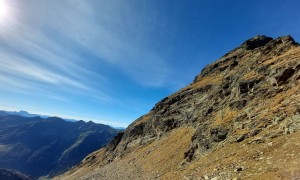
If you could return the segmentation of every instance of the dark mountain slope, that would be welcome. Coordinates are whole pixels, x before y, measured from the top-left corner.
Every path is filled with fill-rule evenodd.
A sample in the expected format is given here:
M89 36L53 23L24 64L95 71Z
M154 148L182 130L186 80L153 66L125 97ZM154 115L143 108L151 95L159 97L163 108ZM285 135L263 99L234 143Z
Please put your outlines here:
M0 116L0 167L6 168L15 169L30 175L37 177L44 175L62 172L78 163L88 154L106 145L116 134L117 130L113 129L108 126L89 122L87 123L82 121L74 122L68 122L55 117L44 119L37 117L28 118L14 115L8 115L4 116Z
M153 109L147 114L134 121L124 132L119 134L108 146L91 154L77 167L59 177L63 179L89 178L112 179L248 179L296 179L300 177L300 141L299 137L300 121L300 47L291 36L280 37L275 39L264 36L257 36L250 39L215 62L204 68L191 84L157 103Z
M17 171L8 169L0 169L0 179L3 180L33 180L33 178L23 174Z

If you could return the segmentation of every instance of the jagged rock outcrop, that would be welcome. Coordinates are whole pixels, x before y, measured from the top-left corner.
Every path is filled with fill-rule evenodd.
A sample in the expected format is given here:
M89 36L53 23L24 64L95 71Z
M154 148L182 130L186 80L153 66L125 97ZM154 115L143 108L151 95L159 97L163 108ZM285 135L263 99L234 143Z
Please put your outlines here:
M157 103L150 113L142 117L137 120L127 128L117 151L120 155L129 146L139 145L156 139L166 132L179 126L188 125L198 129L193 137L192 148L202 149L201 152L211 149L214 145L219 143L226 139L228 133L232 142L236 136L235 131L239 125L244 124L243 129L249 129L248 136L253 136L260 132L264 125L258 126L256 119L260 119L259 109L247 112L247 108L251 102L257 105L249 107L263 106L260 101L264 99L267 100L275 96L281 91L286 90L288 87L282 85L290 83L290 87L300 75L298 70L295 74L300 61L284 62L284 57L273 61L269 58L279 57L291 49L300 46L289 36L274 39L264 36L256 36L242 44L242 46L229 53L216 62L206 67L199 76L197 76L191 85L168 97ZM285 114L275 111L267 115L273 118L279 117L286 118L297 113L296 111L290 114ZM276 133L283 132L279 129ZM268 119L267 121L272 121L272 119Z
M266 36L257 36L246 41L239 47L231 51L215 62L205 67L190 85L158 102L152 110L132 123L123 134L116 137L109 146L102 150L101 164L111 164L115 161L120 162L134 151L135 153L142 152L142 147L147 147L160 142L165 138L171 138L170 133L181 132L181 128L190 128L192 133L189 142L189 147L181 155L182 160L180 164L168 164L176 169L172 169L174 177L180 179L188 176L179 178L176 168L178 167L185 169L194 168L194 175L188 174L189 178L197 177L196 169L191 164L202 161L206 156L210 156L220 149L244 144L246 146L253 144L260 144L255 149L279 137L298 132L300 127L300 47L291 36L285 36L274 39ZM213 171L220 178L233 178L233 176L218 169ZM156 178L170 179L170 172L157 169L157 172L164 173ZM245 167L236 167L235 173L239 173L239 177L248 177L243 174ZM152 175L144 175L144 178L152 178L156 177L155 172L148 172ZM97 178L97 171L92 175ZM146 158L148 154L140 156ZM113 165L107 165L103 167L111 167ZM144 167L141 171L147 171ZM76 169L70 174L76 173ZM138 179L138 176L130 177ZM81 165L79 169L85 167ZM206 179L199 171L198 175L202 175Z

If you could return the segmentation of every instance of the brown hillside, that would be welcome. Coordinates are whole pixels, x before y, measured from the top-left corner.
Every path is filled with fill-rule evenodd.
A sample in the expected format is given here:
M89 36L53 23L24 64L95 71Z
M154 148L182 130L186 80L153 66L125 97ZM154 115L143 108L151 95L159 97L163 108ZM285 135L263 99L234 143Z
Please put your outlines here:
M215 62L207 66L195 79L193 83L174 94L159 101L150 112L138 119L129 126L124 133L120 133L107 147L91 154L78 165L68 172L55 179L195 179L300 179L300 173L300 46L289 35L275 39L264 36L257 36L250 39Z

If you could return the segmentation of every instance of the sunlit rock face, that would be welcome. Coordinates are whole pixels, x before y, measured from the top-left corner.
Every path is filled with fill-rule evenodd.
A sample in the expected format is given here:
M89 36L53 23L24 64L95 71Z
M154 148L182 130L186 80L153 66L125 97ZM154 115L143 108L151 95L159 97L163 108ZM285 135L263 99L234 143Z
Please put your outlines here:
M291 36L285 36L274 39L266 36L257 36L246 41L239 47L231 51L215 62L205 67L190 85L163 99L147 114L134 121L123 133L118 135L107 147L90 155L76 168L57 179L73 179L80 177L84 179L94 178L113 179L234 179L242 178L263 179L275 179L279 177L290 179L299 177L300 171L299 136L300 118L300 47Z

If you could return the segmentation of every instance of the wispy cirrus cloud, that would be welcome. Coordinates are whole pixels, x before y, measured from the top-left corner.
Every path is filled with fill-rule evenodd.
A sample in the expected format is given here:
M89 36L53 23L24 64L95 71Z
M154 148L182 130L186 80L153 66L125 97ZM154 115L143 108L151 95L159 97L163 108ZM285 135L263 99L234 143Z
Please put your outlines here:
M54 85L69 86L85 90L89 90L89 88L83 84L79 82L72 80L72 79L49 70L47 68L39 66L32 62L19 56L17 56L10 54L0 54L0 58L7 60L0 63L0 67L1 71L11 75L17 76L28 80L38 81L42 83L45 83Z
M107 78L101 71L101 66L106 66L110 64L118 71L118 69L124 72L124 74L141 85L152 86L160 86L165 81L169 71L165 61L158 55L141 45L146 38L143 35L143 30L139 31L142 34L134 34L138 31L132 31L127 24L137 24L142 23L143 19L139 18L138 12L134 11L130 12L132 7L120 1L96 1L67 0L65 1L40 1L34 0L26 2L18 0L14 0L9 3L13 7L17 4L19 9L15 9L16 17L12 26L6 27L9 31L0 36L1 40L0 46L4 47L1 52L0 67L2 72L13 73L18 76L22 76L27 80L37 80L52 85L61 85L88 90L92 90L108 82ZM92 78L101 81L96 87L91 87L87 80Z
M0 23L0 89L14 93L31 95L42 98L49 98L56 101L67 102L80 104L90 102L94 104L109 103L124 106L125 103L120 100L124 84L128 86L155 87L162 87L170 75L170 70L164 58L153 49L147 41L153 41L150 29L156 26L155 22L144 13L149 8L137 2L128 2L114 0L110 1L74 0L46 0L42 1L38 0L25 1L21 0L4 0L9 7L10 16L7 22ZM104 112L107 108L102 107ZM130 96L125 99L132 99Z

